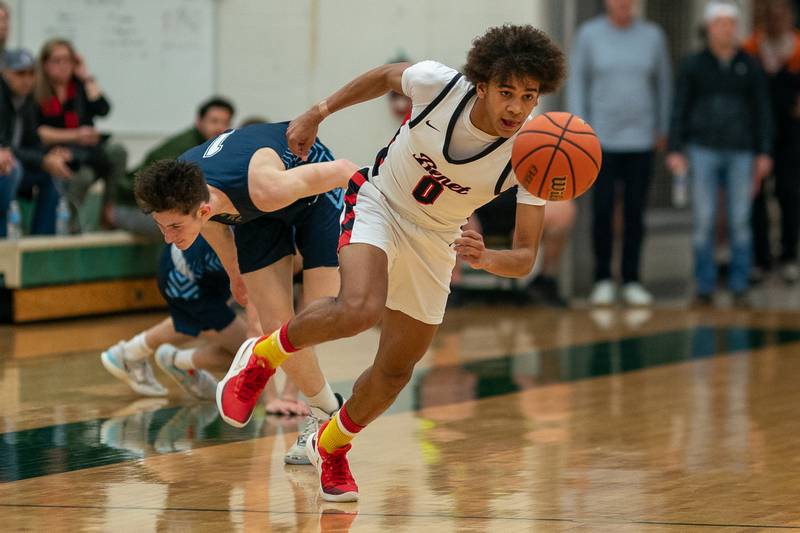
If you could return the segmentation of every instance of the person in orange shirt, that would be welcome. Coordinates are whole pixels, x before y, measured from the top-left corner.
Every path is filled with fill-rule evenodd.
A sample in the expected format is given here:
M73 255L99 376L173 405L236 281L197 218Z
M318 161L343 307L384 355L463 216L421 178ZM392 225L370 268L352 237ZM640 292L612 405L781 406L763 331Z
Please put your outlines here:
M800 167L800 32L794 27L795 15L794 8L790 0L765 0L757 4L757 30L744 42L743 49L758 59L769 79L775 127L774 170L774 189L780 211L781 260L781 275L788 284L800 280L800 270L797 263L800 226ZM770 248L767 188L762 182L753 205L753 232L755 265L761 270L754 277L759 278L772 267L773 254Z

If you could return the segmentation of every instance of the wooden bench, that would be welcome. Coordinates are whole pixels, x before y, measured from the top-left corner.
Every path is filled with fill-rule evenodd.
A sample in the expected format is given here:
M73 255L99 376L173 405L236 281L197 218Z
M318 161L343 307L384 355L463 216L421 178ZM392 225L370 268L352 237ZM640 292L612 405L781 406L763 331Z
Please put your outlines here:
M0 320L7 322L23 322L164 307L164 303L157 288L155 276L163 243L156 243L123 231L112 231L69 236L26 237L18 240L0 240L0 270L3 280L0 296Z

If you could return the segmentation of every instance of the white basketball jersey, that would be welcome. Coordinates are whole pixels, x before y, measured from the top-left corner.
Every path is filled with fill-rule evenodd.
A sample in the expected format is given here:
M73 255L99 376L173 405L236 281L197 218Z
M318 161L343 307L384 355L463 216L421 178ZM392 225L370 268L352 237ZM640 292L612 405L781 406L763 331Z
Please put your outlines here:
M458 72L435 99L417 115L402 125L390 145L379 153L369 180L385 197L391 207L419 226L438 231L457 231L477 208L489 202L504 190L518 184L511 168L510 157L515 136L507 139L501 137L470 157L455 158L449 149L454 129L465 127L461 124L462 114L476 93L475 87ZM544 205L545 201L531 196L525 191L529 204Z

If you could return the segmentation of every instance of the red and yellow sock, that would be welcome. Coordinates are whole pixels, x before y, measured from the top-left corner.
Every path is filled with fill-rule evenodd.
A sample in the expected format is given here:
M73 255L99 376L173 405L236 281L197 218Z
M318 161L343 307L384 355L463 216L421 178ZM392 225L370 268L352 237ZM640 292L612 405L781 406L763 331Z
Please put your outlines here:
M352 421L347 413L345 404L331 419L320 436L319 441L319 446L326 450L326 452L330 453L347 445L364 427L359 425Z
M253 353L258 357L267 359L272 368L276 368L282 364L290 355L299 350L290 343L287 335L288 321L279 329L268 336L263 337L257 341L253 349Z

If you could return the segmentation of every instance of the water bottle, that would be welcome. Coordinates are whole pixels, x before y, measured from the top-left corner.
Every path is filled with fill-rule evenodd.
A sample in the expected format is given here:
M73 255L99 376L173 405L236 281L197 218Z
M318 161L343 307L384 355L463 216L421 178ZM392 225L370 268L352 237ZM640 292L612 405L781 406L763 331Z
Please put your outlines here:
M56 235L68 235L70 232L70 215L69 203L65 196L61 196L58 203L56 211Z
M21 213L19 205L16 200L12 200L9 206L7 216L7 239L18 239L22 236Z
M686 172L673 175L672 186L672 203L674 207L679 208L687 207L689 200L689 190L688 177Z

